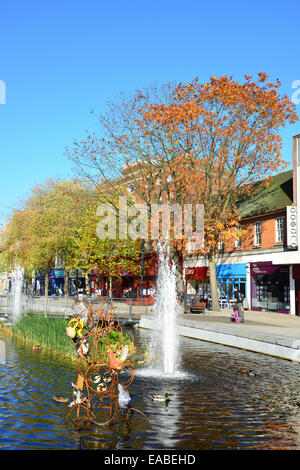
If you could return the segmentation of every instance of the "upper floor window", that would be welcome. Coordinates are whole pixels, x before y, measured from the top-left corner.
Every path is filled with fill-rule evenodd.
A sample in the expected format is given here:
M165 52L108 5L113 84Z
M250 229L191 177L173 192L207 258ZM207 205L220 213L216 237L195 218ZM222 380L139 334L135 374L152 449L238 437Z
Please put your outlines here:
M284 217L280 217L276 219L276 242L283 242L284 240Z
M261 244L261 221L256 221L254 225L254 242L255 246L260 246Z
M240 235L242 228L240 225L236 227L236 231L237 233L235 243L235 247L237 248L241 248L242 245L241 234Z
M225 245L223 241L219 241L221 242L218 242L218 250L220 251L224 251Z
M135 189L135 187L132 183L128 188L129 192L133 193Z

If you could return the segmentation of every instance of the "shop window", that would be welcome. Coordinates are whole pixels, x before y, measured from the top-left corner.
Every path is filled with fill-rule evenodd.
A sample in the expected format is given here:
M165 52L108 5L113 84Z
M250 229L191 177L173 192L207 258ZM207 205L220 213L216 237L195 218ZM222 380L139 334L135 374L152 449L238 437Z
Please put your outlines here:
M284 218L282 217L280 217L276 219L276 242L283 242L284 240Z
M228 299L232 299L234 297L233 293L234 295L234 279L228 279L228 288L227 297Z
M246 279L240 279L239 284L239 289L241 293L242 293L245 298L246 296Z
M254 242L255 246L260 246L261 244L261 221L256 221L254 225Z
M236 227L236 232L237 232L236 236L235 245L236 248L241 248L242 244L241 236L240 233L242 229L242 228L240 225Z
M274 311L278 311L282 310L289 311L290 307L289 286L289 275L281 270L277 270L279 271L271 275L256 275L252 282L252 307L259 307L266 310Z

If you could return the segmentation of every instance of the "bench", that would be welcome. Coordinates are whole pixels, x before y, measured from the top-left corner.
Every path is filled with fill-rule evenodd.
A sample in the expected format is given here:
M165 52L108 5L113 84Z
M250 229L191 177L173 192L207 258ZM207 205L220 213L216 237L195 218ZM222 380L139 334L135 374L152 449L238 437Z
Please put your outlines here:
M197 302L192 306L190 306L190 312L193 313L203 313L203 312L206 307L206 303L204 302Z

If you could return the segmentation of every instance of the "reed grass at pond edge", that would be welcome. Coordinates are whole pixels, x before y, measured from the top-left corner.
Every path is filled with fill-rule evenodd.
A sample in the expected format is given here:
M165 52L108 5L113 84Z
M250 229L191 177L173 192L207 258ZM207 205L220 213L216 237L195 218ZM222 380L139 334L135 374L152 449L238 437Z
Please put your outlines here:
M74 342L66 335L66 327L68 322L62 318L47 317L43 315L33 314L28 313L27 315L22 315L18 321L11 326L11 335L16 338L29 343L39 345L43 350L47 350L62 357L66 357L74 361L78 361L74 349ZM114 349L114 344L119 344L120 338L123 344L129 344L132 352L135 350L132 339L126 333L123 335L115 331L113 331L106 336L109 338L111 348ZM106 344L106 339L105 337L101 340Z
M43 315L32 314L23 315L11 328L12 335L18 338L34 344L38 344L43 348L50 350L55 353L75 359L73 342L70 339L66 334L66 329L67 323L65 319L60 318L46 317Z

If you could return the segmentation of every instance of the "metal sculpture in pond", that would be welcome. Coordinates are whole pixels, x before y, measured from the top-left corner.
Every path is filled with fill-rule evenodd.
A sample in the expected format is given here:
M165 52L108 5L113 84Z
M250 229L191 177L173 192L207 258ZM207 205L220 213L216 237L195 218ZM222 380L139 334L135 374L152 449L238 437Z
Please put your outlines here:
M118 416L127 419L132 411L141 412L131 407L131 400L128 389L134 378L134 365L130 357L134 350L134 346L127 336L124 336L119 320L114 311L114 305L109 301L104 300L100 304L95 302L90 304L82 300L74 302L69 314L71 318L66 329L68 336L74 341L74 350L77 357L78 378L76 384L72 383L73 389L73 399L69 406L70 410L68 414L67 419L76 411L77 420L82 418L98 425L104 425L110 423ZM101 408L101 413L96 412Z

